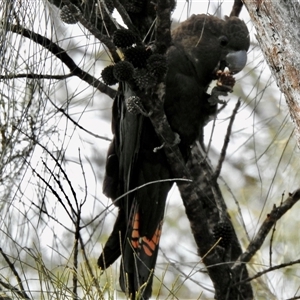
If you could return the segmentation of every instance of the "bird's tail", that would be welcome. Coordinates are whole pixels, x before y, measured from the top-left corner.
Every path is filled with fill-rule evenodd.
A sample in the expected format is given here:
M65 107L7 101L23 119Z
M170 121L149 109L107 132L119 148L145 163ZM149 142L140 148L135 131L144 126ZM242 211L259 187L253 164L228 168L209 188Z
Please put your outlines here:
M99 267L103 270L104 270L114 263L117 258L121 255L122 242L124 238L126 231L126 218L123 209L119 209L119 212L112 232L108 239L100 256L97 263Z
M149 299L151 295L154 270L157 258L163 220L159 220L154 234L150 237L140 236L140 216L137 206L131 213L130 223L123 248L122 259L120 270L120 284L123 291L133 299Z
M107 269L121 254L122 258L120 272L120 285L123 291L132 299L141 299L145 300L150 298L152 291L153 274L157 258L158 251L163 221L163 219L159 220L154 234L150 237L140 236L140 216L137 205L135 205L132 210L128 225L123 209L120 209L112 232L98 260L98 266L103 270Z

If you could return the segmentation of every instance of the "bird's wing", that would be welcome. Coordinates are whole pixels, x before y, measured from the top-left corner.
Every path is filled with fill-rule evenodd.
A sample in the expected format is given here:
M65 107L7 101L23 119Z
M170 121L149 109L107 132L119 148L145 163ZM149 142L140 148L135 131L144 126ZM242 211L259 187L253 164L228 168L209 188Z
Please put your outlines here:
M123 93L115 99L114 108L114 139L109 149L104 184L104 191L106 195L115 199L122 197L114 203L119 207L119 213L112 232L98 261L98 265L102 268L108 267L121 253L122 257L120 280L121 289L129 294L135 294L145 282L143 296L145 300L151 296L153 271L155 266L159 244L159 241L167 195L171 186L170 182L157 182L161 180L170 178L170 173L164 151L153 152L154 148L160 146L159 140L149 119L141 115L135 115L127 111L124 99L134 94L124 87ZM130 192L137 187L137 191Z

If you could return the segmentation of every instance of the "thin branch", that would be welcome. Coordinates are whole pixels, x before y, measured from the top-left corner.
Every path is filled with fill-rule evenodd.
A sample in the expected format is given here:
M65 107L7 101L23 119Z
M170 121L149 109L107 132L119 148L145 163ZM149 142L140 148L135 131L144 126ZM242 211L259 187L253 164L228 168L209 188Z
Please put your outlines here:
M82 207L85 203L87 199L87 182L85 173L81 157L81 153L80 148L78 148L79 162L81 169L84 182L84 200L80 202L80 206L79 204L80 210ZM78 207L78 204L77 205Z
M80 205L76 196L74 198L76 205L77 210L76 214L75 231L74 235L75 237L74 249L73 258L73 266L74 270L73 277L73 294L74 294L73 298L74 300L78 300L78 292L77 288L78 278L78 262L79 248L79 244L81 225L80 227L81 221L81 213L82 205ZM83 167L80 152L80 148L79 150L78 148L80 165L82 169L83 175L85 182L85 192L87 188L84 174L84 170Z
M272 210L267 216L265 220L261 226L259 231L253 240L251 241L246 250L238 259L232 268L233 270L238 267L242 264L250 261L255 254L261 247L266 237L276 222L295 204L299 201L300 197L300 189L297 189L294 193L290 194L288 198L278 207L274 206Z
M60 75L41 74L29 73L22 73L20 74L16 74L0 75L0 80L3 79L11 79L20 78L39 79L50 79L61 80L75 76L75 74L69 73L70 74Z
M39 145L42 149L46 151L46 152L53 160L56 164L66 180L73 196L73 197L76 202L77 197L76 193L70 180L66 172L63 168L59 162L59 161L49 150L49 149L42 144L37 140L33 140L35 144ZM42 179L42 180L46 185L46 186L50 188L53 193L55 191L50 185L50 184L43 179L42 176L37 173L35 169L31 167L29 163L28 164L33 171L38 177ZM53 177L54 179L60 187L62 189L60 182L58 182L53 173L43 161L44 165ZM64 191L62 190L71 209L76 216L76 212L75 212L69 199L66 195ZM60 203L63 205L62 201L56 191L55 195ZM31 138L26 133L19 129L23 134L29 138ZM69 213L64 205L65 210ZM72 220L71 216L70 219Z
M73 234L75 232L66 226L56 218L54 217L41 207L36 204L33 202L31 202L31 205L35 206L40 212L40 213L44 213L47 217L51 219L66 230L67 231Z
M72 272L73 291L73 299L75 300L79 300L77 288L78 278L78 256L79 252L78 250L79 246L79 242L78 237L80 233L80 212L78 212L78 215L76 220L75 231L75 241L74 245L73 262L73 268L74 272Z
M63 194L70 208L70 209L74 215L75 216L77 216L77 212L76 211L73 207L71 202L62 185L60 181L54 173L47 165L44 161L43 159L42 162L44 166L54 180L57 184L60 190ZM76 199L77 199L75 191L74 190L75 195L73 195L76 202L77 202ZM61 165L58 162L57 158L55 161L57 165ZM62 203L62 201L59 197L58 199L59 203L63 204ZM68 178L64 178L67 180L68 182ZM64 205L64 207L66 211L66 207Z
M115 199L113 203L115 204L121 199L129 194L134 192L149 185L161 182L184 182L191 183L192 181L192 180L185 178L173 178L171 179L167 179L152 181L146 183L128 191L117 198Z
M68 0L63 0L63 1L68 7L70 11L77 20L87 29L102 43L106 46L110 53L114 62L116 63L116 62L120 61L120 58L117 52L117 49L113 42L108 36L103 34L94 26L88 21L86 19L78 8Z
M214 293L214 291L213 289L206 286L197 280L193 279L192 276L197 273L200 272L198 268L196 270L196 268L202 261L197 262L193 267L189 273L187 274L178 267L178 263L176 262L171 261L170 259L163 250L163 249L160 248L160 251L165 259L166 260L168 261L168 265L170 266L180 273L181 273L184 279L177 288L178 291L184 284L187 280L188 280L194 283L205 290L210 291L208 292Z
M272 249L273 244L276 228L276 223L278 222L275 222L271 235L269 249L269 266L272 267L272 252L273 254ZM282 205L284 196L284 194L283 192L280 205Z
M225 180L221 177L220 178L226 187L229 193L232 197L237 208L238 212L238 214L240 218L239 220L242 225L243 228L246 235L248 241L250 241L250 237L248 231L246 227L245 220L244 220L240 204L238 200L229 186Z
M133 31L134 33L138 33L138 31L134 25L133 24L130 17L127 12L123 5L117 0L112 0L114 5L116 9L120 15L124 23L125 23L129 30Z
M70 69L71 73L95 88L109 96L109 97L114 98L116 94L116 91L106 85L80 68L78 66L73 60L66 52L63 48L59 47L56 43L54 43L49 39L24 27L12 24L9 24L8 29L12 32L19 34L30 39L36 43L42 46L54 55L59 59Z
M25 298L22 291L19 290L12 285L3 281L0 278L0 285L7 289L8 290L14 293L15 293L23 299L31 299L29 298Z
M101 291L99 282L94 274L91 266L90 261L88 257L86 252L84 243L81 235L79 235L79 240L85 263L85 267L86 266L94 284L99 294L100 299L104 299L103 294L103 292Z
M18 284L20 288L20 290L18 294L20 293L24 299L30 299L30 298L26 293L24 287L22 283L22 281L14 265L14 263L12 263L7 255L3 252L2 248L0 248L0 252L4 258L8 265L11 271L12 271L18 282Z
M212 180L217 180L221 172L222 166L226 156L226 153L230 139L230 137L234 120L239 108L241 104L240 98L239 98L232 113L229 124L227 128L227 131L224 139L224 143L221 151L220 156L218 163L218 164L212 177L214 179Z
M68 119L69 120L76 126L80 129L91 135L96 138L102 139L106 141L111 141L111 139L103 136L100 136L88 130L82 126L77 122L70 117L69 114L67 114L63 108L60 108L57 106L55 104L52 100L51 102L57 110L63 113Z
M62 205L69 217L72 222L75 223L74 220L70 214L70 213L67 209L65 205L56 191L40 174L27 162L29 166L32 170L43 183L50 189L53 194L57 199L61 205Z
M253 276L236 283L232 286L237 286L237 285L252 281L253 280L260 277L265 274L273 271L276 270L280 269L297 264L300 264L300 259L294 261L292 261L288 263L285 263L271 267L263 271L257 273Z

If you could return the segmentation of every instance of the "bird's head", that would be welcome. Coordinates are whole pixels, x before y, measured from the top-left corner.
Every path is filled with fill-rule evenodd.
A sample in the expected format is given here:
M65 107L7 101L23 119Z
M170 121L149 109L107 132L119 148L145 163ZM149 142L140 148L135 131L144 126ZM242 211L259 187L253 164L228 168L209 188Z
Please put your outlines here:
M200 80L202 74L211 74L211 79L215 79L215 75L218 70L223 70L226 66L232 74L236 74L243 69L247 61L247 53L250 43L248 30L246 25L243 21L236 17L225 17L225 21L213 16L203 14L199 15L193 15L187 20L181 23L172 33L172 37L175 44L183 49L186 54L193 63Z
M225 20L223 30L224 34L219 38L221 45L224 48L222 52L219 69L223 71L227 66L231 73L235 74L241 71L245 67L247 60L247 52L249 48L250 43L249 34L246 24L237 17L225 17Z

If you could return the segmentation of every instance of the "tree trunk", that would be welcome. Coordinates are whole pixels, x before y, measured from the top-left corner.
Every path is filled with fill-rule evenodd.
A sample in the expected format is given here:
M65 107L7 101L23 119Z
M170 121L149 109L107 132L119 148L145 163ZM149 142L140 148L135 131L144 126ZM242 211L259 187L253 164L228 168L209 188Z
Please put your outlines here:
M287 1L283 0L269 1L263 1L243 0L257 32L256 36L266 60L275 79L281 91L284 95L290 112L291 117L295 125L295 130L298 146L300 146L300 86L299 82L300 78L300 18L299 14L300 8L300 4L296 1Z

